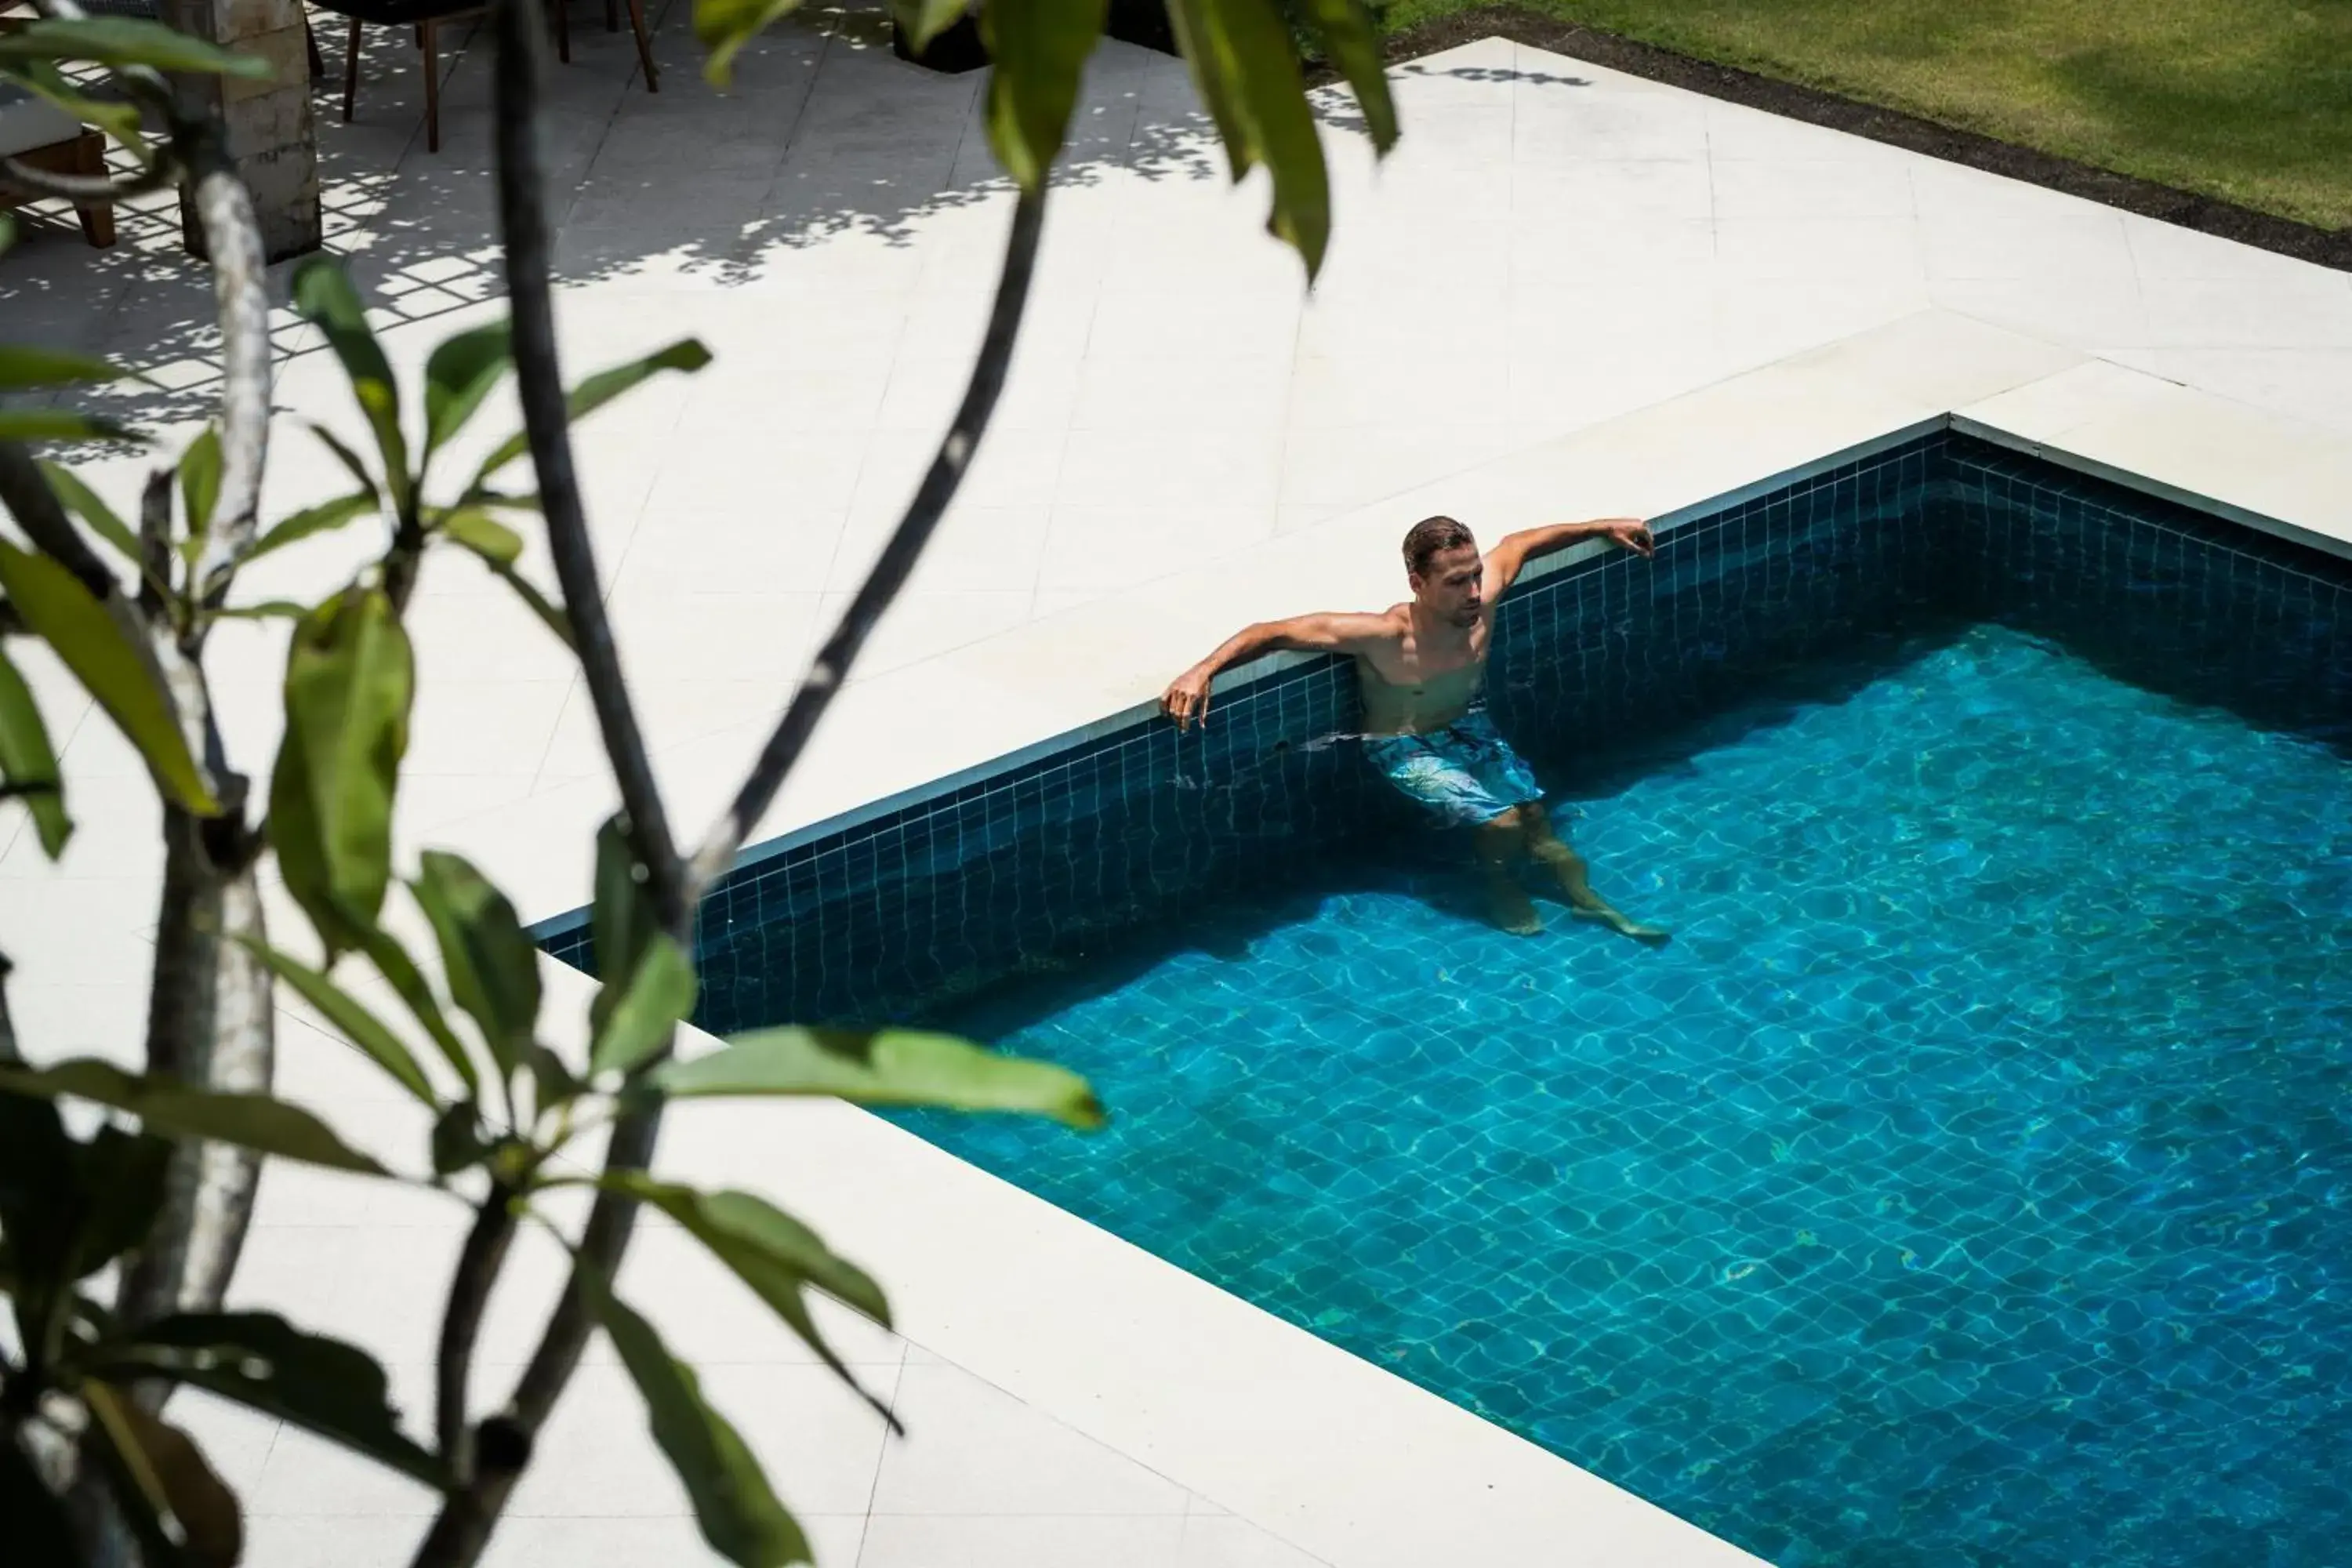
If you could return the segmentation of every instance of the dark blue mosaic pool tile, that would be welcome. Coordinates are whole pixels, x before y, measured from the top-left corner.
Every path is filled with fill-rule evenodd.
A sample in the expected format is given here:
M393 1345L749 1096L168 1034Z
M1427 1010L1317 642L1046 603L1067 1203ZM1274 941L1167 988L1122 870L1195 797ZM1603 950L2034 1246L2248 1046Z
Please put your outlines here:
M924 1003L1045 963L1086 937L1196 900L1260 884L1394 807L1374 795L1347 752L1318 742L1345 726L1354 699L1345 670L1321 664L1285 672L1222 699L1206 730L1184 736L1162 723L1122 732L745 868L729 878L704 905L699 942L704 1002L697 1021L720 1033L777 1020L900 1016Z
M1554 780L1587 773L1595 755L1676 733L1834 653L1939 620L1993 619L2061 641L2126 679L2345 742L2352 670L2352 578L2343 563L1968 438L1937 433L1681 523L1662 536L1654 560L1609 553L1530 582L1501 606L1489 692L1499 723ZM1404 820L1344 739L1356 726L1353 675L1335 660L1285 670L1221 698L1211 726L1189 736L1152 721L740 868L704 903L699 945L705 1026L723 1032L773 1021L898 1018L1017 973L1055 965L1103 934L1230 891L1278 883L1335 845ZM593 970L584 926L549 937L551 952Z
M1973 441L1954 439L1946 458L1955 527L1950 573L1964 612L2057 638L2117 677L2189 700L2235 708L2265 723L2319 732L2337 744L2352 740L2343 727L2346 694L2352 689L2352 578L2343 562L2249 528Z
M1937 600L1941 534L1931 507L1937 447L1925 441L1868 460L1846 465L1768 496L1677 526L1661 536L1654 559L1612 552L1541 580L1507 600L1500 610L1488 697L1500 724L1515 733L1625 735L1665 729L1719 708L1769 670L1801 664L1813 653L1902 623Z

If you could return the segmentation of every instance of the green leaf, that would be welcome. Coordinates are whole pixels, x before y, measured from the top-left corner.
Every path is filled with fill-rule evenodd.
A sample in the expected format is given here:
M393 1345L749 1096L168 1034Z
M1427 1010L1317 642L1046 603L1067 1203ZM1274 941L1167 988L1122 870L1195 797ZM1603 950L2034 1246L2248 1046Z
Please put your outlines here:
M145 66L159 70L226 75L265 80L274 74L266 59L228 50L153 21L121 17L89 17L72 20L42 19L0 35L0 59L13 58L89 61L119 66Z
M396 940L378 927L363 934L361 948L434 1041L471 1097L478 1096L480 1087L478 1070L468 1050L445 1020L437 999L422 973Z
M344 1144L332 1130L307 1110L268 1096L199 1089L161 1075L132 1075L97 1058L79 1058L41 1068L0 1064L0 1093L49 1099L70 1095L138 1116L148 1132L174 1139L209 1139L323 1167L374 1175L390 1174L377 1162Z
M298 265L293 276L293 300L298 314L318 325L350 378L356 400L375 437L396 511L404 516L411 511L414 482L401 422L398 390L390 366L366 318L362 300L338 260L316 254Z
M98 535L136 566L142 563L142 552L136 536L127 524L71 470L58 463L45 460L39 465L51 488L65 506L79 516Z
M437 525L440 531L483 560L495 570L510 566L520 558L525 544L520 535L479 507L462 506L441 514Z
M186 534L182 548L184 556L193 562L211 525L217 500L222 461L217 426L208 424L184 451L177 467Z
M425 398L427 427L424 459L428 463L434 452L460 430L511 364L511 323L502 321L453 335L436 348L426 364Z
M607 1172L598 1184L655 1205L695 1237L772 1308L812 1351L896 1426L887 1405L866 1391L820 1332L809 1310L805 1291L812 1286L845 1303L886 1328L892 1324L886 1298L870 1276L829 1250L811 1228L752 1194L733 1190L709 1194L652 1179L640 1172Z
M322 1015L351 1042L422 1103L437 1110L442 1101L410 1050L382 1019L326 975L257 941L243 937L243 945Z
M905 1029L871 1031L786 1026L744 1034L717 1051L695 1059L664 1063L643 1080L653 1092L675 1098L758 1095L834 1096L859 1103L1036 1113L1089 1131L1103 1124L1103 1110L1084 1078L1052 1064L1003 1055L954 1037Z
M495 562L485 561L488 569L508 584L534 614L567 648L576 647L568 615L562 607L548 599L536 586L510 567Z
M200 816L217 816L219 808L206 788L161 686L142 651L115 616L61 564L0 541L0 586L31 629L49 645L142 754L167 797Z
M1397 116L1381 59L1375 22L1362 0L1302 0L1307 15L1323 41L1328 58L1340 69L1355 95L1378 155L1387 153L1399 136Z
M511 497L483 492L477 489L467 503L439 514L434 525L449 540L475 555L491 574L508 584L532 612L568 648L574 646L569 616L514 567L525 546L521 535L489 513L489 506L536 507L536 497Z
M262 1311L174 1314L132 1331L127 1340L103 1345L92 1353L97 1365L113 1376L156 1376L197 1387L304 1428L438 1489L447 1477L438 1460L400 1432L383 1370L363 1350L338 1340L299 1331L276 1314Z
M103 382L120 378L128 373L101 359L68 351L50 349L24 344L0 343L0 391L89 382Z
M710 363L710 352L695 339L683 339L641 359L593 374L574 387L567 396L567 416L576 422L661 371L696 372ZM528 450L528 435L519 432L493 451L479 468L468 489L468 495L478 489L490 476Z
M236 1500L185 1433L146 1412L126 1390L91 1380L80 1389L115 1484L110 1489L131 1518L133 1531L149 1543L148 1560L193 1568L234 1568L243 1551L242 1520Z
M298 511L278 521L260 535L245 557L247 563L320 533L341 528L357 518L376 512L381 501L373 488Z
M731 85L731 64L743 47L768 26L798 8L801 0L694 0L693 25L697 38L711 51L703 70L708 81L722 90Z
M898 27L908 35L913 49L919 53L942 32L956 24L966 13L966 0L892 0L891 9Z
M691 960L677 942L666 933L656 933L623 985L619 1002L610 1006L595 1030L591 1053L591 1073L629 1073L668 1044L677 1023L691 1014L697 995L696 975Z
M553 1109L576 1100L586 1088L553 1051L537 1041L530 1041L523 1048L522 1058L534 1084L536 1112L542 1115Z
M652 1433L686 1488L706 1541L727 1560L744 1568L769 1568L814 1561L802 1531L774 1494L757 1460L734 1427L702 1398L695 1373L670 1354L651 1325L614 1296L604 1282L584 1270L580 1275L583 1293L646 1403Z
M512 1077L533 1034L541 998L537 948L524 931L509 900L461 856L428 850L421 858L419 877L410 885L436 934L452 999L479 1025L486 1044L505 1075Z
M1169 16L1199 91L1225 145L1236 183L1253 167L1265 166L1273 179L1274 197L1269 230L1301 253L1310 281L1318 271L1328 240L1330 216L1328 176L1288 28L1270 0L1169 0Z
M636 973L640 957L660 930L659 917L649 892L649 872L637 859L628 838L625 817L617 814L601 825L597 836L590 933L598 976L604 982L590 1004L592 1036L602 1036L608 1016L624 994L616 984Z
M0 644L0 780L20 794L31 816L44 853L53 861L58 857L74 829L66 809L57 759L42 717L28 687Z
M481 507L508 509L538 513L541 509L541 498L534 493L507 493L478 488L468 493L468 503Z
M26 442L107 439L139 442L144 439L123 425L100 416L55 408L0 408L0 438Z
M85 1206L68 1273L75 1279L83 1279L144 1242L164 1204L167 1170L173 1150L170 1141L159 1137L130 1134L110 1126L100 1128L90 1143L78 1146L77 1161Z
M327 601L298 626L289 649L285 685L287 724L271 784L272 837L288 889L311 918L331 959L341 952L361 947L377 918L390 878L391 819L414 689L413 654L403 625L382 589L353 587Z
M446 1177L480 1163L492 1152L495 1144L484 1136L480 1109L478 1103L470 1100L449 1105L436 1121L429 1139L432 1162L436 1175Z
M240 605L226 605L203 612L207 617L253 620L283 619L299 620L308 616L316 606L289 600L267 600Z
M374 497L379 493L373 478L358 454L324 426L314 421L308 423L308 427L317 439L326 446L364 491Z
M22 1553L26 1568L68 1568L84 1561L62 1502L49 1490L15 1441L0 1443L0 1520L5 1520L11 1553Z
M70 1262L82 1221L79 1146L66 1134L58 1108L46 1100L0 1094L0 1233L5 1233L16 1279L12 1291L22 1346L35 1347L45 1343L48 1326L64 1304L62 1291L71 1282Z
M1106 0L989 0L981 16L981 30L993 64L987 98L986 122L992 147L1006 171L1024 190L1040 190L1063 143L1086 62L1103 30L1107 11Z

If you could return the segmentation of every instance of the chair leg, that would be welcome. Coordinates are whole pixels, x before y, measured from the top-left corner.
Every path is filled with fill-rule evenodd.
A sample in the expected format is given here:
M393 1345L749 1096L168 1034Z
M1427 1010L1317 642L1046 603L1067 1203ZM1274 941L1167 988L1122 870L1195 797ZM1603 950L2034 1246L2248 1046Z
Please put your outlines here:
M437 51L437 21L427 20L420 26L420 36L424 58L428 152L437 153L439 146L438 121L439 76Z
M548 0L552 13L560 63L569 65L571 61L567 0Z
M76 206L77 216L87 242L95 248L110 248L117 240L111 203L98 202ZM86 132L76 141L74 147L76 172L88 176L102 176L106 172L104 138L94 132Z
M651 53L649 37L643 7L643 0L627 0L627 10L648 93L658 91L658 71Z
M307 57L310 74L314 80L325 74L324 63L309 15L307 6L304 6L302 15Z
M605 19L608 33L617 32L619 28L619 14L616 0L605 0Z
M342 112L342 121L349 124L352 119L359 76L362 37L362 23L354 17L349 20Z

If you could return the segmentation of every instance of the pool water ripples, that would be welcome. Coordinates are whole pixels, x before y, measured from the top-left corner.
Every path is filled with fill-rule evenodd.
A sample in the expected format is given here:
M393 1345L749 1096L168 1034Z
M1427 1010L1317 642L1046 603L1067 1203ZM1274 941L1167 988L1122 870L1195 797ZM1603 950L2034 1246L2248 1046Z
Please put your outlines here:
M1586 813L1575 834L1613 900L1678 932L1660 952L1615 942L1553 907L1545 936L1513 940L1475 921L1456 847L1420 835L1351 849L1293 896L1182 917L1067 973L1019 981L953 1009L947 1022L1087 1072L1118 1118L1093 1141L1011 1121L908 1117L926 1137L1781 1564L2321 1565L2352 1538L2352 768L2336 750L2120 683L2044 641L1990 625L1935 641L1828 701L1757 708L1753 725L1710 723L1702 748L1631 772L1592 736L1523 737Z

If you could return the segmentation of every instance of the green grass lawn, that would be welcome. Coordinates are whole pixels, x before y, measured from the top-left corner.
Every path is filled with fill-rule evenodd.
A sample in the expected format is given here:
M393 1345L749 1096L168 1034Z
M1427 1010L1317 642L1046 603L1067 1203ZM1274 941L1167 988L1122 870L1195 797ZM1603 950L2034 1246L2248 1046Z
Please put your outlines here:
M1711 61L1825 89L2056 154L2332 229L2352 227L2352 0L1522 0L1530 9ZM1478 0L1394 0L1381 11L1385 30L1395 32L1471 7Z

